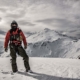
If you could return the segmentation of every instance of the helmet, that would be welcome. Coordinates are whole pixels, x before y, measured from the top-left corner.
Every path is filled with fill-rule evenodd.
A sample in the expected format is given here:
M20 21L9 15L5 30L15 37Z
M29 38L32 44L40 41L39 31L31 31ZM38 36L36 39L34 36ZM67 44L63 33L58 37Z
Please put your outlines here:
M13 20L11 24L11 27L14 23L15 24L18 26L17 22L14 20Z
M17 22L14 20L13 20L11 24L11 29L16 30L18 26ZM15 23L16 26L14 26Z

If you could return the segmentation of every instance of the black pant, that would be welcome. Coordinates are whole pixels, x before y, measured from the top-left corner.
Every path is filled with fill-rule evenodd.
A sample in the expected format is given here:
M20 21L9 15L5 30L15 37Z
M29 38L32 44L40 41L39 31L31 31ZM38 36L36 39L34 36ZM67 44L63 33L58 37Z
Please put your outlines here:
M14 72L18 71L16 61L16 56L17 58L16 53L18 53L22 58L23 56L24 64L24 65L26 69L26 71L30 70L29 62L29 58L27 54L26 53L26 52L23 48L22 46L14 46L10 45L10 54L12 58L11 61L12 68L13 72Z

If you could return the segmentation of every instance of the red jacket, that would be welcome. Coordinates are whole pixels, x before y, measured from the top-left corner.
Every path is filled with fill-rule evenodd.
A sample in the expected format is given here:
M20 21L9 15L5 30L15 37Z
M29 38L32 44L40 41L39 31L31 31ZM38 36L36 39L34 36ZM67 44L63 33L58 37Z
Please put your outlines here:
M6 35L4 44L4 48L7 48L8 46L8 45L10 38L10 34L11 34L9 30ZM22 35L22 39L25 46L27 46L27 43L26 38L23 32L21 30L20 35L21 37ZM18 27L16 31L13 31L14 34L17 34L17 30L19 29Z

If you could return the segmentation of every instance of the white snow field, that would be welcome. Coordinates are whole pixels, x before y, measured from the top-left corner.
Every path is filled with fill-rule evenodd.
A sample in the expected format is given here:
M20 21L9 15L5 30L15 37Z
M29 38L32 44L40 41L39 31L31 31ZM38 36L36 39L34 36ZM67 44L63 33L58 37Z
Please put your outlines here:
M10 59L9 57L7 58L0 58L0 80L80 80L80 60L76 59L69 59L53 58L44 58L30 57L30 65L33 72L34 73L26 73L25 70L23 63L23 59L20 57L17 58L17 61L19 73L12 73L11 68Z

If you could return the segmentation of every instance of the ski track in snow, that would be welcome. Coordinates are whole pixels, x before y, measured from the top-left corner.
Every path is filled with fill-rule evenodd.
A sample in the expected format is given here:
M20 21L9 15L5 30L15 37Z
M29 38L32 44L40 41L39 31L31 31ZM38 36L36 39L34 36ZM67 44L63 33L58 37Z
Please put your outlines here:
M7 58L0 58L0 80L80 80L80 60L76 59L69 59L53 58L41 58L33 57L35 58L30 57L30 64L31 68L34 73L26 73L25 70L23 63L23 59L20 57L17 58L17 61L19 73L12 73L11 68L10 59L9 57Z

